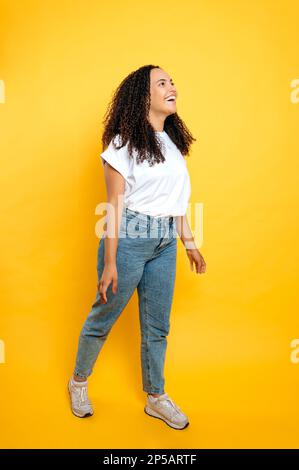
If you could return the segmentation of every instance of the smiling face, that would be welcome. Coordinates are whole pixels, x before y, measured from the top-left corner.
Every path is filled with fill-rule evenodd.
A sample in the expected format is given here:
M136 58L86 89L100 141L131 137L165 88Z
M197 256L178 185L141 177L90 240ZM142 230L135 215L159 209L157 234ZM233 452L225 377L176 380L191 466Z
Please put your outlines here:
M151 121L156 122L159 128L159 122L163 123L166 117L171 114L175 113L177 111L176 106L177 91L173 81L169 75L162 69L158 68L151 69L150 86L150 96L151 104L150 109Z

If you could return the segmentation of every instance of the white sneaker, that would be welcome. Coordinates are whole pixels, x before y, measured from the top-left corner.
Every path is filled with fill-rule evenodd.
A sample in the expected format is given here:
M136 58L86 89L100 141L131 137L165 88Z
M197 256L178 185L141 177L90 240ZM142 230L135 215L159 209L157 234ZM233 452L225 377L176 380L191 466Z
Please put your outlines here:
M171 427L177 429L182 429L186 428L189 424L188 418L174 402L168 395L169 394L165 393L157 397L147 394L147 403L144 410L148 415L161 419L167 424Z
M83 382L75 381L71 378L68 383L68 389L70 397L71 404L71 408L74 415L81 418L91 416L93 415L93 410L92 405L88 397L87 386L87 380Z

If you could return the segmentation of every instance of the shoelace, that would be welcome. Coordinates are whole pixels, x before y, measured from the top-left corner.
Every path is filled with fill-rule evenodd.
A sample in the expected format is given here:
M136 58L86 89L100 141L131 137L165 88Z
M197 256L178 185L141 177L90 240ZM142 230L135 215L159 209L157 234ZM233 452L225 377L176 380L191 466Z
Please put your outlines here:
M87 389L87 387L86 386L82 386L81 388L80 386L79 399L79 405L83 404L84 402L88 402Z
M174 412L175 413L179 413L183 412L181 410L175 403L167 394L162 400L158 400L158 402L160 402L165 401L165 402L170 404L171 407L172 405Z

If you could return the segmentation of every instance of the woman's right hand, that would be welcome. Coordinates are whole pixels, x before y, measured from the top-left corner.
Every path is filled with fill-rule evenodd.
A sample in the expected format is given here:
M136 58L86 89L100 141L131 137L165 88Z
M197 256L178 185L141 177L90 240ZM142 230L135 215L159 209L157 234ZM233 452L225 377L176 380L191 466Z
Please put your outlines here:
M105 264L103 272L101 278L98 283L97 287L101 297L100 303L107 303L106 291L112 281L112 291L115 295L117 291L118 275L117 270L116 263L108 263L110 264Z

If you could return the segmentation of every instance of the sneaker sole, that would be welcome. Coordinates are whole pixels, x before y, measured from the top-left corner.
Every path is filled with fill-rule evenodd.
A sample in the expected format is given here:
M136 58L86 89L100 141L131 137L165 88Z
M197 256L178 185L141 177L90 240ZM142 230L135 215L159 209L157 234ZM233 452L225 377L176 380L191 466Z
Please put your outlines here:
M77 417L82 418L90 417L94 414L92 413L87 413L83 415L80 415L75 412L72 407L71 405L71 410L73 414ZM67 388L71 404L72 404L71 393L69 387L69 381L67 387Z
M171 422L164 417L147 406L145 406L144 409L145 413L150 416L156 418L157 418L163 421L169 426L177 430L182 430L186 428L189 424L189 421L182 427Z

